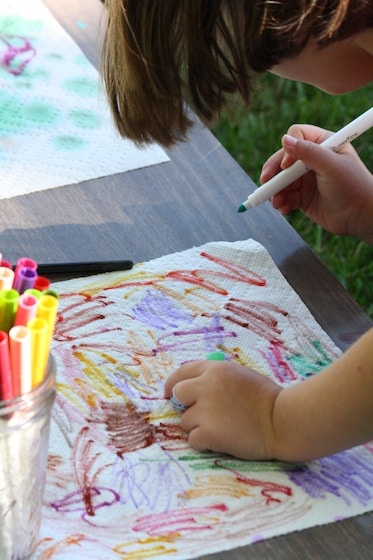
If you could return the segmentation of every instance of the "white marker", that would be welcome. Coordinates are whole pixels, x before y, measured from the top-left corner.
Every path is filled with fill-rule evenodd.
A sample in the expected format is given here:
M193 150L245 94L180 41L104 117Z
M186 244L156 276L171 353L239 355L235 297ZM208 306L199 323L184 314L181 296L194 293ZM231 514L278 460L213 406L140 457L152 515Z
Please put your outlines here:
M293 164L276 175L253 192L238 208L238 212L243 212L252 207L255 207L267 200L280 191L305 174L308 170L301 160L297 160ZM373 126L373 107L372 107L321 143L320 145L337 152L346 144L352 141Z

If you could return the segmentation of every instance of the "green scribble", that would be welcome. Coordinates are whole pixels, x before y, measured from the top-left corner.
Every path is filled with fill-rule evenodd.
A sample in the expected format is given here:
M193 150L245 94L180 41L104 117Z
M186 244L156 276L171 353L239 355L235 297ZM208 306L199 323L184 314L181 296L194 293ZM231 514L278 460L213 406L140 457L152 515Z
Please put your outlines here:
M22 111L22 100L14 96L10 96L2 92L0 99L0 117L1 127L2 133L17 132L23 128L24 126Z
M97 95L98 89L98 85L96 81L88 78L77 78L69 79L64 82L64 87L69 91L77 94L83 97L92 97Z
M295 471L304 470L305 467L303 463L296 463L289 465L289 463L278 461L249 461L241 460L225 455L207 452L204 454L198 453L193 455L193 453L177 457L179 461L184 461L189 463L188 467L193 471L212 470L219 470L223 469L241 472L272 472Z
M59 110L54 106L46 103L38 102L32 102L25 105L23 99L17 96L12 96L6 93L2 92L0 96L0 115L1 129L3 133L16 133L23 132L27 129L34 128L41 125L44 127L53 125L59 117Z
M85 22L78 20L76 22L77 27L83 30L85 30L87 28L87 24Z
M58 60L63 60L63 56L59 53L51 52L52 53L48 53L45 57L47 59L55 61Z
M91 111L87 110L72 110L68 115L68 117L73 123L77 128L86 129L94 129L99 127L100 121L98 115Z
M311 376L313 374L318 373L322 369L329 365L333 360L329 357L327 353L318 340L316 340L311 342L317 353L315 360L309 360L304 356L300 354L291 355L285 358L292 367L300 376L307 377Z
M32 70L30 66L23 74L23 76L27 78L28 77L33 80L42 80L45 82L47 81L50 75L50 72L42 68L37 68L36 70Z
M57 136L54 140L54 146L58 149L69 151L79 150L81 148L86 144L86 141L82 138L76 136L66 135L61 136Z
M0 34L9 35L18 35L16 36L24 35L30 37L30 35L38 35L44 26L44 22L40 20L34 20L26 19L21 16L16 16L8 15L6 16L0 17Z
M35 124L50 125L54 124L58 119L58 109L54 106L48 104L44 102L35 101L35 102L30 103L24 107L24 112L23 112L25 120L27 120Z
M79 66L84 67L90 67L91 65L90 61L82 54L80 54L74 58L74 63Z

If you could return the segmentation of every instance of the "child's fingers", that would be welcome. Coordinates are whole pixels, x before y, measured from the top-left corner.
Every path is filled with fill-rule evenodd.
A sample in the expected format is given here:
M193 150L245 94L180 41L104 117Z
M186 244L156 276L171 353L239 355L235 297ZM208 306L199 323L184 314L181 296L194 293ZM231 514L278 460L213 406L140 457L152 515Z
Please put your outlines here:
M192 448L199 451L205 451L209 450L214 451L213 449L209 448L207 443L206 443L204 434L200 427L198 426L195 427L189 431L188 440L189 443Z
M280 149L271 156L269 158L263 165L261 172L260 179L260 183L262 184L266 182L270 179L275 175L281 171L281 162L284 156L284 150Z
M200 360L185 364L180 367L171 374L166 381L165 386L165 398L169 398L172 389L175 384L185 379L188 379L200 376L204 370L206 362L205 360Z
M185 379L174 384L171 389L169 397L175 409L181 411L185 410L191 406L196 402L196 384L194 378L188 378L190 379Z
M289 154L285 153L281 161L280 166L282 170L288 167L293 164L296 160L292 157Z

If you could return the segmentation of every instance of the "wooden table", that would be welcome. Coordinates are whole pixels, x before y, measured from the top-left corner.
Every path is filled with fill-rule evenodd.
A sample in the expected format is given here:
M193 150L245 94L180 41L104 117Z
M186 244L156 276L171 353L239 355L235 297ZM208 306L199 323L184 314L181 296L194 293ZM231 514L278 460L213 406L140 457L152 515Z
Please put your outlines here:
M19 256L31 255L40 262L78 261L127 258L137 262L218 240L234 241L251 237L266 246L281 271L335 343L343 350L371 326L372 322L284 219L267 203L244 214L237 214L237 206L255 186L250 179L206 128L196 123L188 141L169 151L170 162L146 168L47 191L0 201L0 247L8 259L14 262ZM236 560L245 558L258 559L296 559L303 558L365 560L372 554L373 513L340 522L290 534L242 548L204 557ZM101 33L100 21L104 8L98 0L43 0L55 16L77 42L90 60L97 66L99 61ZM86 22L87 27L77 25L78 21Z

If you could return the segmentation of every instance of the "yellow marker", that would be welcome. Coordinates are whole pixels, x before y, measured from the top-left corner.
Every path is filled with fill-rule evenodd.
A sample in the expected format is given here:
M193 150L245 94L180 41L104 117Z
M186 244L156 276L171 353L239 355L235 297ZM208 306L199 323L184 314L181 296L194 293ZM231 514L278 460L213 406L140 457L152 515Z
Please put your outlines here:
M37 317L28 321L27 326L31 333L31 362L32 384L33 388L36 386L42 381L44 377L47 362L47 358L49 354L48 335L48 321L44 318Z
M47 363L55 324L57 315L58 305L58 299L51 295L46 294L42 294L38 301L37 312L36 317L42 318L46 320L48 325L47 342L45 361L45 365Z

